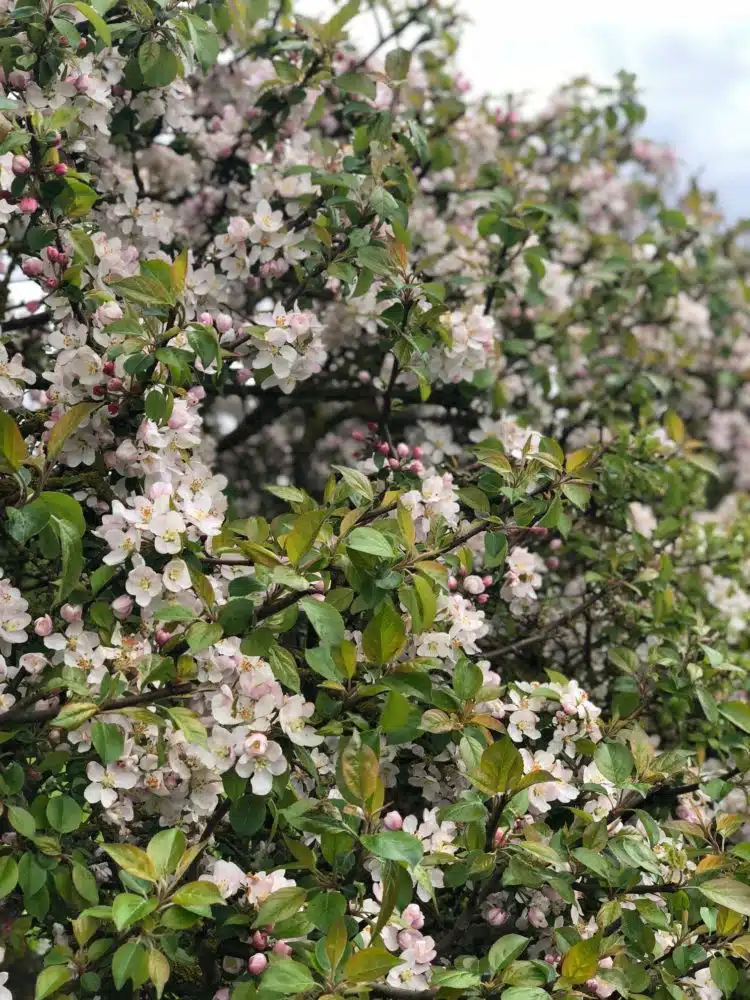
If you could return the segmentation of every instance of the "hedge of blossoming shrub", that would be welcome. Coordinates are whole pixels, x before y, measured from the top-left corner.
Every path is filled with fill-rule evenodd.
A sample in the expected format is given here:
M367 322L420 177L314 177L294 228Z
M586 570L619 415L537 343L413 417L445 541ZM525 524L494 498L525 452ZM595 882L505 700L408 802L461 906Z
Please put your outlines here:
M722 998L750 996L749 655L750 570L748 261L740 225L729 229L695 183L682 191L673 155L642 137L644 113L630 76L605 89L577 80L534 115L516 100L474 99L452 65L461 18L445 0L369 2L377 45L359 52L347 40L361 4L350 0L323 23L295 15L290 1L22 0L0 19L0 162L2 245L0 376L0 999L188 997L230 1000L385 998Z

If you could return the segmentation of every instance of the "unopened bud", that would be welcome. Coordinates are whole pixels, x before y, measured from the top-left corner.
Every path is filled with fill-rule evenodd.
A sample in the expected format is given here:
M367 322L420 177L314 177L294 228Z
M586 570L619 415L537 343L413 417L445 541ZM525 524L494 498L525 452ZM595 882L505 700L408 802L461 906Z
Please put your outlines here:
M63 619L70 624L81 621L83 609L81 605L75 605L67 603L60 608L60 614Z
M383 823L387 830L392 831L398 831L402 829L403 823L403 819L401 815L398 811L391 811L384 816Z
M37 636L44 637L50 635L53 630L53 623L51 617L47 614L36 619L34 623L34 631Z
M259 975L264 972L268 964L268 960L264 954L258 952L251 957L248 962L248 971L253 975Z

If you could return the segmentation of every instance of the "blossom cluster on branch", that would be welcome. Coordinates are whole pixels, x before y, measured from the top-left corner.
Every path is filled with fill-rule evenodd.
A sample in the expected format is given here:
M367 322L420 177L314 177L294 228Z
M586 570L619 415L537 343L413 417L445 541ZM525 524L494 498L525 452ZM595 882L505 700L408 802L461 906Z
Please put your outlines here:
M0 999L212 997L216 1000L433 998L717 1000L750 995L750 644L749 477L750 269L741 223L730 228L695 182L682 189L673 152L646 140L635 80L623 72L609 88L576 79L534 114L517 98L475 98L454 65L462 18L453 0L340 1L328 21L301 16L290 0L19 0L0 14ZM360 52L348 34L359 17L371 17L376 46Z

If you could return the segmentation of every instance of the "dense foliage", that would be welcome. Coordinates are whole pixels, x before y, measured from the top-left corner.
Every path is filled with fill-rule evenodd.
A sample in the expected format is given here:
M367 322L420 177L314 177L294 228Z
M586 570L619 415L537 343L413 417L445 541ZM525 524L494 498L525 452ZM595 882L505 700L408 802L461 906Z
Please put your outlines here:
M646 113L627 74L608 89L577 80L536 115L514 100L473 100L452 62L461 18L446 0L372 0L375 50L359 53L346 39L360 2L341 3L327 23L294 16L290 0L21 0L0 15L0 216L2 244L0 388L0 1000L179 996L239 1000L446 997L560 1000L569 997L750 997L750 747L748 503L750 316L741 225L728 229L696 184L680 195L674 157L639 134Z

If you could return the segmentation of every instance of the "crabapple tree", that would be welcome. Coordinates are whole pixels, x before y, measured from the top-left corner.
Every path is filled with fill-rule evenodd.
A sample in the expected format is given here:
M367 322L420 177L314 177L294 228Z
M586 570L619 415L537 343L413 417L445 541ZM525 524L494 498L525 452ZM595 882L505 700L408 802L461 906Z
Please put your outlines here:
M200 998L222 1000L463 998L521 1000L750 998L750 702L750 504L750 291L743 225L729 226L697 183L682 184L674 154L643 137L645 113L630 75L605 88L577 79L535 112L515 97L476 97L454 67L462 14L452 0L348 0L317 22L282 0L3 0L0 16L0 900L0 1000ZM372 47L358 50L348 35L360 18L371 18Z

